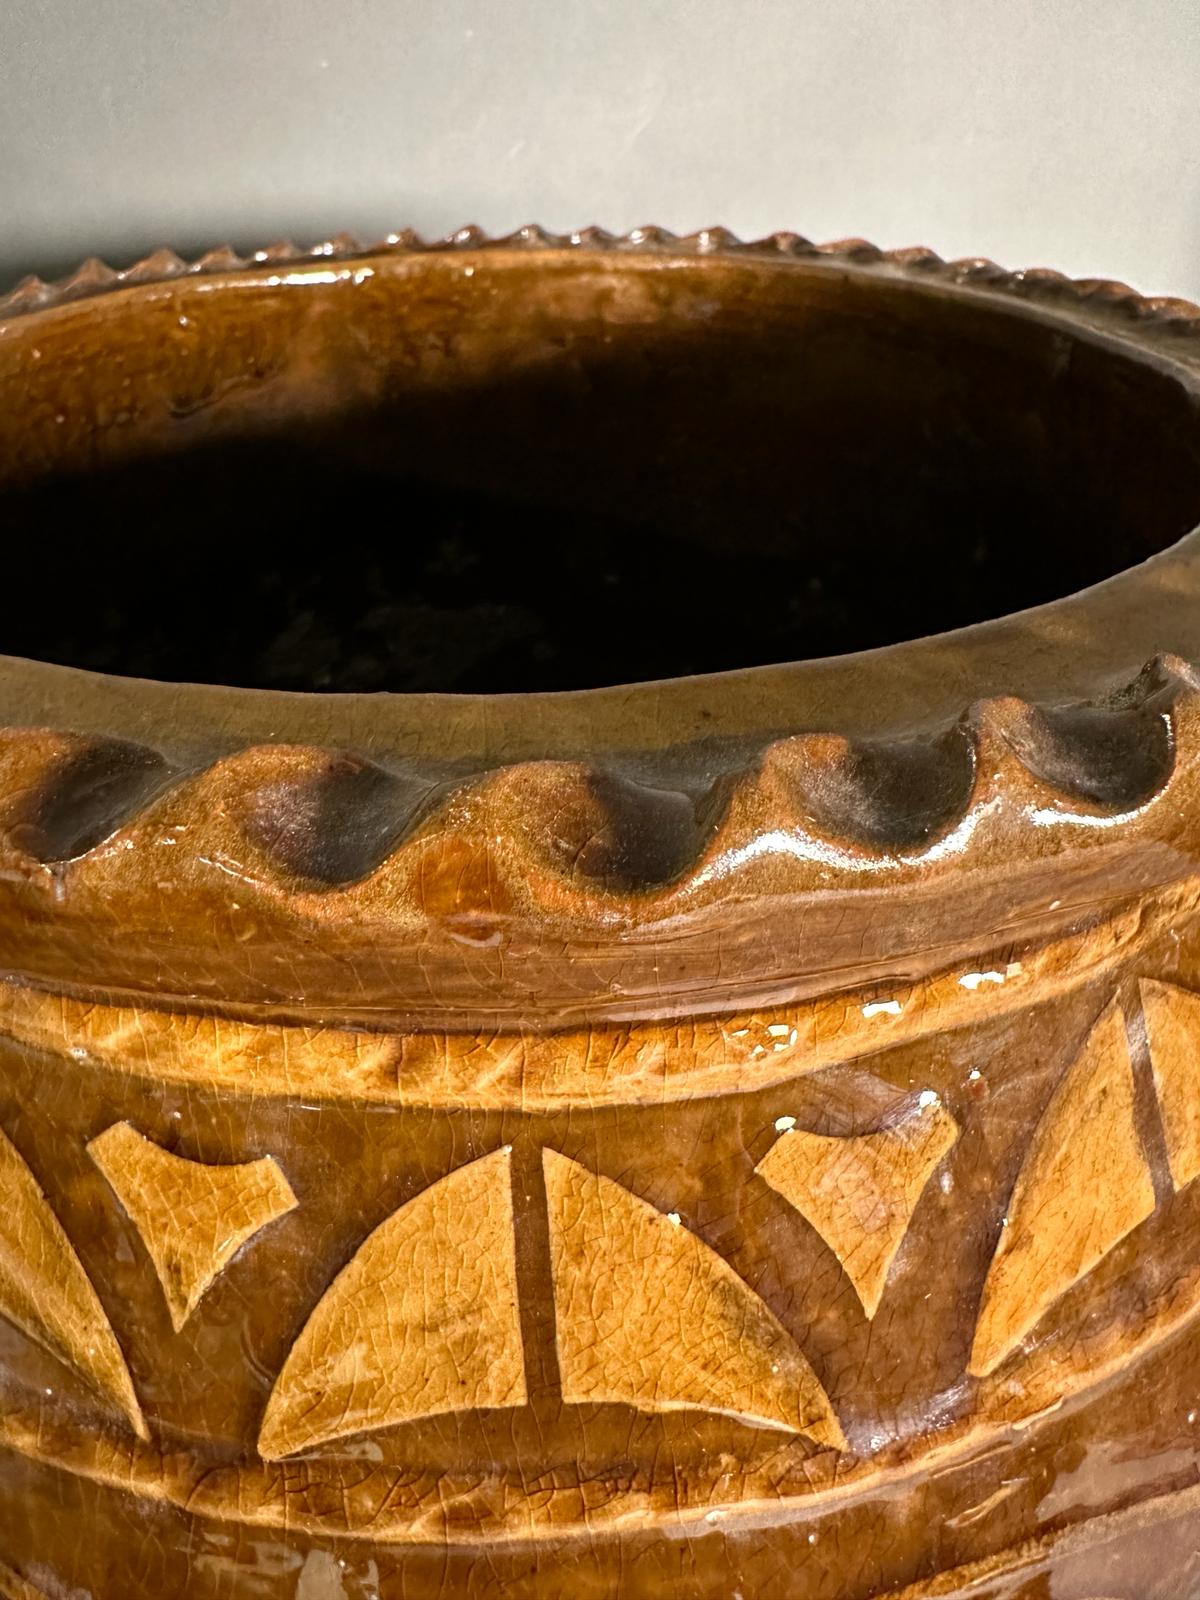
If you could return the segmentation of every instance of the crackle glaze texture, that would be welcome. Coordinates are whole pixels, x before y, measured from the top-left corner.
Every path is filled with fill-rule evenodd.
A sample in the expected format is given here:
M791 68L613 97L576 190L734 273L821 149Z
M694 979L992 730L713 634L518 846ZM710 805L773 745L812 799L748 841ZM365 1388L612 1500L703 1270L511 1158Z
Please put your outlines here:
M1085 586L950 632L911 627L882 648L784 665L560 694L312 694L149 681L0 658L0 1587L10 1600L550 1600L1197 1600L1200 1584L1200 542L1200 309L1105 284L784 236L745 246L725 234L549 237L530 228L509 239L393 240L85 269L57 289L31 281L0 303L0 491L14 493L234 439L300 438L302 449L461 462L473 493L493 489L535 404L522 389L510 434L473 434L466 400L521 369L599 452L591 480L547 457L526 485L616 514L635 491L653 522L687 486L649 468L719 452L730 427L748 469L696 511L695 574L731 524L748 551L768 542L758 472L795 473L795 504L834 494L799 442L837 408L840 449L867 606L872 539L898 538L905 470L953 422L960 466L995 456L1043 479L1051 527L1084 505L1057 557ZM631 439L628 479L595 401L617 364L685 409L679 429ZM900 566L948 560L975 538L968 495L949 557L907 516ZM691 401L696 345L716 339L730 380ZM285 529L283 564L339 560L339 529L323 527L320 553ZM379 537L424 538L395 502L379 508ZM930 410L888 403L913 370ZM644 578L664 616L675 594L669 569ZM768 597L732 590L713 602L728 613ZM783 373L767 357L792 341L805 357Z

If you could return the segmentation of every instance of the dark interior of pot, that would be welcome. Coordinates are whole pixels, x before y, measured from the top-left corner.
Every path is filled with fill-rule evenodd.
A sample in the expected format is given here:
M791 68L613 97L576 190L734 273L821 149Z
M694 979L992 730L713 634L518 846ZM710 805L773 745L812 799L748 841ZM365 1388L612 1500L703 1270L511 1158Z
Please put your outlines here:
M869 276L731 261L660 262L479 254L183 285L117 295L12 322L0 347L0 505L9 596L0 618L0 652L136 676L288 689L506 691L581 688L834 655L955 628L1073 593L1167 547L1200 521L1200 431L1193 392L1166 369L1012 304Z

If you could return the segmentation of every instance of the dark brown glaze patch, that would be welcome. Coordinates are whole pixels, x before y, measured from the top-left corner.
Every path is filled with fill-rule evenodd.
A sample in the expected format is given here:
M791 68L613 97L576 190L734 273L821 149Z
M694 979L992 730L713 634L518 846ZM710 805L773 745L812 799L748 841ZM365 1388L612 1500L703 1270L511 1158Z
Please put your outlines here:
M975 752L970 730L961 724L940 734L900 741L848 742L827 738L825 760L813 747L818 741L801 741L795 780L797 792L819 829L825 834L864 845L877 852L918 851L965 814L974 786Z
M1108 811L1129 810L1149 800L1169 777L1174 760L1173 735L1169 705L1161 692L1134 706L1031 709L1014 721L1009 737L1028 768L1054 787Z
M280 750L277 754L279 774L246 796L243 823L247 836L289 875L317 886L333 887L361 880L378 867L408 831L437 786L416 776L392 774L369 762L351 756L304 750Z
M16 806L9 836L37 862L60 865L84 855L132 820L177 774L158 752L118 740L86 740L75 745Z

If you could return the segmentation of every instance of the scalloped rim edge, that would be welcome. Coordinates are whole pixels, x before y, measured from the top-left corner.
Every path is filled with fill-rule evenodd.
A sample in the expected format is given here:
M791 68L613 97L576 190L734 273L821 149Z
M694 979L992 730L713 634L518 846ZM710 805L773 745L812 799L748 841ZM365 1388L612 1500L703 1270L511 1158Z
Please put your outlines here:
M983 256L946 260L925 246L884 250L859 237L816 243L794 232L781 231L746 242L724 227L709 227L682 236L657 226L641 226L617 236L595 226L557 235L531 223L504 235L490 235L472 224L432 241L407 228L369 244L345 232L308 247L284 239L242 257L229 246L216 247L191 262L163 247L127 268L115 270L97 256L88 257L71 275L53 284L31 274L0 299L0 321L124 289L307 262L346 261L384 254L401 256L487 250L571 251L694 257L735 256L770 260L817 261L892 268L914 278L933 278L962 287L1009 294L1045 304L1067 305L1117 325L1148 324L1156 332L1200 338L1200 306L1183 298L1144 295L1122 282L1099 278L1073 278L1048 268L1008 269Z

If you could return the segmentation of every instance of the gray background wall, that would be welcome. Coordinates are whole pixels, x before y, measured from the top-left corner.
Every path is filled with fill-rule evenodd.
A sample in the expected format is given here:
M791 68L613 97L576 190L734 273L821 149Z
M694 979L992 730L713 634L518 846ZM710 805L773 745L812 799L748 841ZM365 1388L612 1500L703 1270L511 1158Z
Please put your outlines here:
M187 252L229 239L249 247L286 232L309 239L344 228L377 235L406 223L436 234L471 220L500 231L533 219L560 230L595 220L616 231L651 220L683 231L720 221L747 236L786 226L819 238L861 233L884 245L925 243L946 254L989 254L1009 265L1042 264L1124 278L1145 290L1200 296L1200 0L643 0L0 0L0 282L33 267L62 271L93 249L120 263L164 242Z

